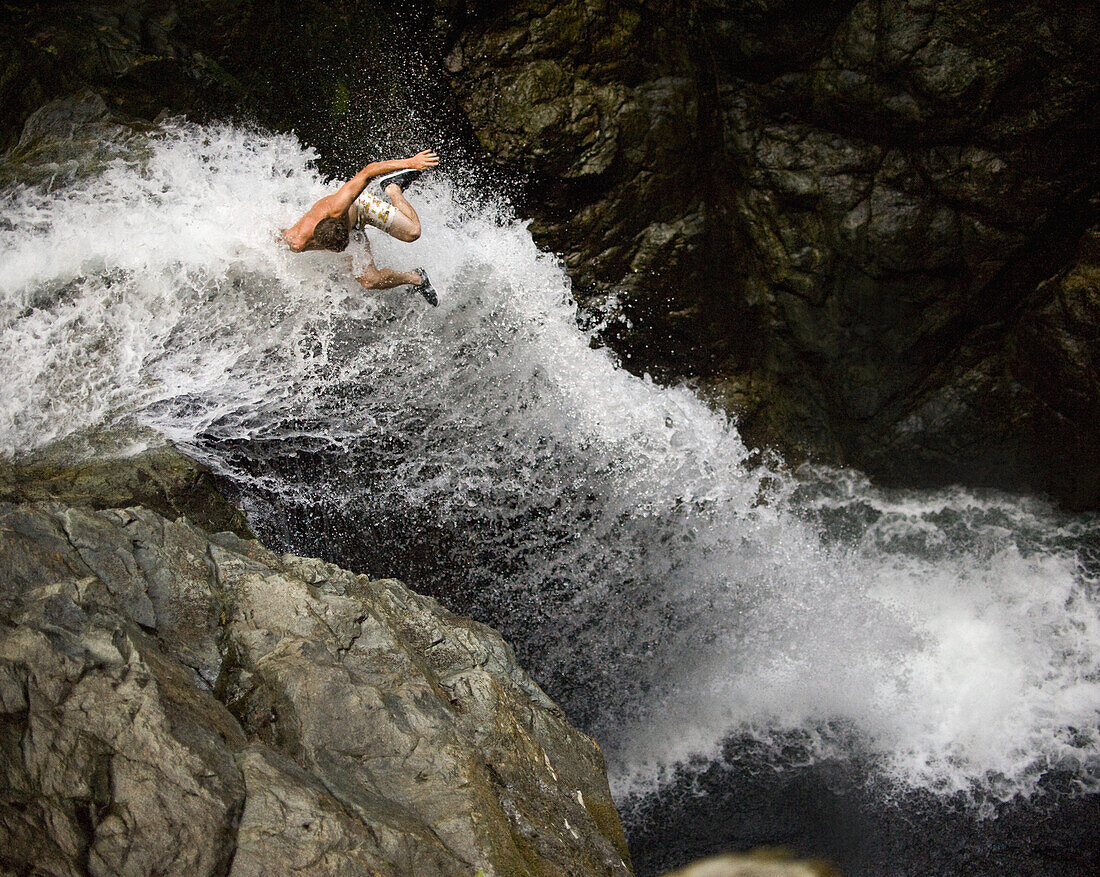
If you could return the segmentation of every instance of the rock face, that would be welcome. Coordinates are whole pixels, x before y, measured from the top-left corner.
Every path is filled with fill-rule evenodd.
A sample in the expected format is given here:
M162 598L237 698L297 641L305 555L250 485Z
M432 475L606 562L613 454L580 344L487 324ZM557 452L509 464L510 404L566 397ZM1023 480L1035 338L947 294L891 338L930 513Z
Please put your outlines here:
M180 5L166 0L116 0L112 2L59 2L47 4L17 1L7 6L0 28L0 151L13 145L27 116L44 103L87 87L106 93L112 109L151 118L167 106L178 111L199 109L202 97L215 105L234 89L234 80L211 57L180 39Z
M183 518L172 521L144 507L100 510L45 500L0 506L0 866L20 872L31 865L54 874L256 874L271 873L416 875L629 874L626 847L595 743L570 727L558 709L516 664L511 650L493 630L451 614L393 581L374 581L316 560L277 555L229 532L211 534Z
M367 161L418 148L441 139L440 126L460 130L465 123L452 111L446 88L421 87L430 63L417 48L423 40L422 15L402 2L351 0L335 3L260 2L256 0L204 0L200 3L174 0L60 0L47 4L26 0L13 0L0 18L0 152L16 144L24 121L42 104L88 88L104 96L109 110L121 116L151 120L165 110L201 121L229 116L281 130L294 129L320 152L322 168L333 174L353 173ZM451 136L451 152L459 139Z
M541 244L563 255L580 293L591 306L612 295L619 297L634 324L630 333L620 324L617 339L640 366L671 360L687 366L709 356L707 345L731 334L735 313L707 306L726 296L724 260L712 261L721 250L710 203L714 143L719 137L711 63L696 12L665 4L533 0L517 5L467 4L465 17L449 8L444 20L454 24L442 44L450 47L443 63L456 94L482 146L500 163L527 177L526 209L536 218L531 229Z
M1048 490L1074 506L1100 504L1098 441L1095 401L1097 291L1093 253L1100 195L1098 84L1095 71L1100 12L1091 2L994 4L985 0L867 0L820 4L791 0L673 4L531 1L516 5L481 4L453 30L445 68L481 142L500 162L531 175L533 230L544 245L561 252L590 303L614 294L623 301L625 320L607 334L636 368L657 367L667 377L690 377L739 416L751 440L858 465L887 480L922 483L950 480ZM1058 298L1065 277L1073 277L1073 306Z

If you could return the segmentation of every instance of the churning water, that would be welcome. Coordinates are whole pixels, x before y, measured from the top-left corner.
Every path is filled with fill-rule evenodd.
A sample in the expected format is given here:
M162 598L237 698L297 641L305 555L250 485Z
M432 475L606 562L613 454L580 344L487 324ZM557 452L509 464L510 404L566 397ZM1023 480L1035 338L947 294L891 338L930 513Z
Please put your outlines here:
M615 795L633 808L742 751L775 772L821 763L858 763L883 800L916 792L992 816L1001 802L1035 795L1056 774L1063 797L1094 794L1100 774L1100 520L1060 515L1039 501L963 491L883 492L850 473L805 470L796 477L753 460L732 424L689 393L630 375L578 328L567 277L556 259L537 250L523 224L434 175L412 191L426 231L415 245L372 237L377 263L402 268L425 265L441 293L437 310L403 290L367 294L351 280L342 256L289 253L274 236L327 190L296 140L226 127L167 125L149 137L117 144L116 157L94 175L7 191L0 235L0 365L6 380L0 411L0 451L19 458L88 431L151 429L189 448L234 481L259 532L287 549L326 556L376 575L394 575L503 630L535 677L604 748Z

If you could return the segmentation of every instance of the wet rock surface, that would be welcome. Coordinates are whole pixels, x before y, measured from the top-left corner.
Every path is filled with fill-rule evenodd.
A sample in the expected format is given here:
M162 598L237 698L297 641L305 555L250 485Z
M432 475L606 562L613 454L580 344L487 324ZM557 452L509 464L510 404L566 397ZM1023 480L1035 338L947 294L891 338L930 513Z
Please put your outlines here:
M183 518L172 521L145 507L96 510L94 495L83 507L55 501L0 502L0 866L19 871L34 863L54 874L260 874L293 870L311 874L628 874L625 843L596 744L569 726L557 708L516 664L512 651L493 630L449 613L395 581L376 581L316 560L273 554L257 542L226 532L212 534Z
M662 3L532 2L518 5L477 4L454 34L445 69L482 144L500 162L531 175L533 230L544 245L561 252L589 305L617 297L623 314L605 333L631 367L697 381L707 395L737 414L750 441L860 467L891 483L928 484L956 481L1045 491L1076 507L1100 503L1094 471L1097 421L1072 400L1088 397L1098 377L1088 329L1099 292L1074 265L1100 205L1096 57L1100 18L1093 3L999 5L978 0L874 0L823 5L791 0L694 4L688 11ZM1078 276L1077 317L1047 319L1053 291L1069 273ZM1060 375L1065 391L1049 392L1038 372Z

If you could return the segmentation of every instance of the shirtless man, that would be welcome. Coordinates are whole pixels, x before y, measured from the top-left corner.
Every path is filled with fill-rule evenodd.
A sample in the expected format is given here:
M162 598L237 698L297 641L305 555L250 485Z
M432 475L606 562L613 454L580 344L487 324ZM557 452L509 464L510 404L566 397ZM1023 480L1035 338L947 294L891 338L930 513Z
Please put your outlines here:
M402 193L424 170L437 166L439 159L434 151L425 150L410 158L369 163L335 193L318 200L295 225L282 231L283 238L293 252L316 250L344 251L348 245L350 232L371 225L404 242L415 242L421 234L421 225L416 213ZM387 289L402 285L411 285L433 306L437 305L437 296L424 270L420 267L410 273L376 267L367 244L368 266L356 279L366 289ZM375 177L390 202L365 192L368 183Z

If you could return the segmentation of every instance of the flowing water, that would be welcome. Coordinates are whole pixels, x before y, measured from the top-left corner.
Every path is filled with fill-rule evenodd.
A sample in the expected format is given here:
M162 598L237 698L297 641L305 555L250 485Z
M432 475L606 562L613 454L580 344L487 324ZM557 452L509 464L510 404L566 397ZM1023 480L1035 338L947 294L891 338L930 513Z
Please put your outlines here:
M734 425L688 392L631 375L581 330L560 261L536 248L523 224L436 173L412 191L427 232L413 245L372 237L379 265L427 267L442 295L437 310L403 290L367 294L351 281L342 256L289 253L274 237L327 189L296 140L233 128L167 124L152 135L120 140L97 173L6 190L0 234L0 365L8 378L0 410L0 451L20 459L91 432L158 433L205 460L232 482L258 532L272 545L394 577L502 630L536 679L603 748L642 872L725 846L782 843L837 859L851 873L1092 873L1100 764L1100 518L1062 515L1038 500L969 491L878 491L854 473L816 469L787 474L745 448Z

